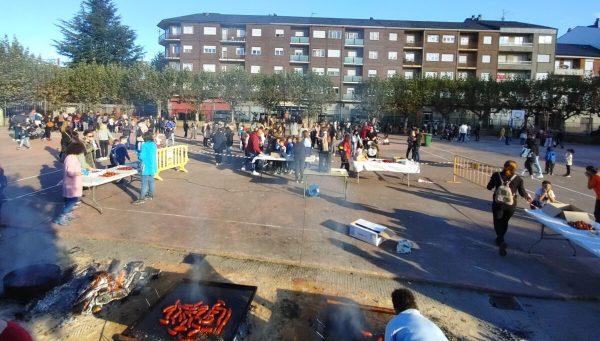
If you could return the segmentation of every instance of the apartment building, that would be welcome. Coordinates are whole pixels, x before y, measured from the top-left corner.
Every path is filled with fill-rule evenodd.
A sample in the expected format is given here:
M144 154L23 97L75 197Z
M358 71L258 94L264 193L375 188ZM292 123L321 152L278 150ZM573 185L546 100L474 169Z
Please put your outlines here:
M281 16L230 15L211 13L202 13L162 20L158 25L163 31L158 42L165 47L165 55L172 67L198 71L212 72L240 67L251 73L316 72L330 77L339 96L339 102L350 104L356 101L354 94L357 84L367 77L445 77L454 79L472 77L501 80L516 77L532 79L545 77L554 70L556 37L556 29L548 27L518 22L484 20L474 17L461 22L439 22L367 19L349 19Z
M568 75L592 77L595 76L600 76L600 49L594 47L589 45L569 44L564 44L558 43L556 46L555 68L554 73L558 75Z

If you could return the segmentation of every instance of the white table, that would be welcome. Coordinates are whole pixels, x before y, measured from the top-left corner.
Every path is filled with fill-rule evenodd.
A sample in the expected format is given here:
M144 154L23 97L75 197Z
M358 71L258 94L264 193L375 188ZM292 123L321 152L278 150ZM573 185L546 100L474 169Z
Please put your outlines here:
M82 181L83 187L87 187L90 191L93 197L91 198L93 205L82 200L86 204L91 207L97 209L101 214L103 213L102 208L96 200L96 187L100 186L104 184L117 181L128 177L132 177L138 174L138 170L134 168L133 170L118 170L118 168L128 166L126 165L122 165L116 167L99 170L95 170L96 172L92 172L88 175L82 175ZM106 177L100 176L107 172L113 172L118 174L110 177Z
M528 252L531 252L532 248L544 239L557 240L566 240L573 249L573 256L576 256L576 251L570 242L572 242L600 257L600 235L596 234L593 232L582 230L578 230L568 225L565 220L558 218L552 217L540 210L533 210L527 209L524 211L541 224L541 229L540 238L530 246ZM547 227L558 233L550 234L545 232L545 227ZM596 223L594 225L598 231L600 228L600 224Z
M357 173L357 183L359 183L360 177L360 172L364 171L381 172L388 172L399 173L403 174L407 176L407 185L410 186L410 174L420 174L420 164L411 160L403 160L400 162L384 162L380 159L371 159L373 160L359 161L352 161L352 165L354 169Z

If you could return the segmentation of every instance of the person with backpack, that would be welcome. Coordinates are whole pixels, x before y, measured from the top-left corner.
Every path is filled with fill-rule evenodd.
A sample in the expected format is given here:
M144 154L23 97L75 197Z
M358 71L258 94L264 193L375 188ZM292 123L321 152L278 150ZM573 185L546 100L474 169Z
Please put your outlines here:
M553 171L556 161L556 154L553 147L547 147L547 150L545 156L545 162L546 160L545 169L545 173L551 175L553 175Z
M507 231L509 221L516 209L517 203L517 194L526 199L528 203L531 203L532 199L525 189L523 179L517 175L517 164L514 160L509 160L504 163L502 171L493 173L487 185L487 190L494 190L492 206L493 219L494 229L496 233L496 237L495 241L499 248L499 255L506 256L506 251L507 245L505 242L504 237Z

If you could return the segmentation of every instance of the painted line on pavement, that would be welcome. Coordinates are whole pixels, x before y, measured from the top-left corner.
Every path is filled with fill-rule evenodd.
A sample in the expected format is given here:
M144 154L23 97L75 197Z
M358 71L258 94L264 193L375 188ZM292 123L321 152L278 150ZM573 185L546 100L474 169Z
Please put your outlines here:
M6 199L5 201L9 201L16 200L35 194L46 191L47 190L60 186L62 186L62 183L60 183L53 186L42 189L32 192L27 193L16 197Z
M42 173L38 175L22 178L8 182L10 185L10 183L14 183L30 179L35 178L41 177L46 175L53 174L58 172L62 172L62 169L61 169L53 171Z

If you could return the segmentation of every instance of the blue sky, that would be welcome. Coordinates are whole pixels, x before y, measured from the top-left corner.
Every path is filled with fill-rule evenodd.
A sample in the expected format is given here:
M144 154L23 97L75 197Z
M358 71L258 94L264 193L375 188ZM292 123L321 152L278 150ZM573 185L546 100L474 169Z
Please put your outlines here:
M203 12L214 12L228 14L265 14L274 13L281 15L358 18L372 17L382 19L447 21L461 21L474 14L481 14L485 19L500 20L504 9L507 20L528 22L557 28L561 36L570 27L588 25L592 24L596 17L600 17L600 0L579 0L571 2L562 0L501 0L452 0L448 1L436 0L407 1L401 0L308 0L286 1L282 0L254 1L242 0L214 1L188 0L114 0L123 23L135 30L138 36L137 43L144 46L147 60L163 49L157 43L158 31L157 24L161 19ZM52 40L62 38L56 25L60 19L70 19L79 9L81 0L24 0L20 1L4 0L0 6L0 34L14 35L33 52L47 59L59 57L52 45Z

